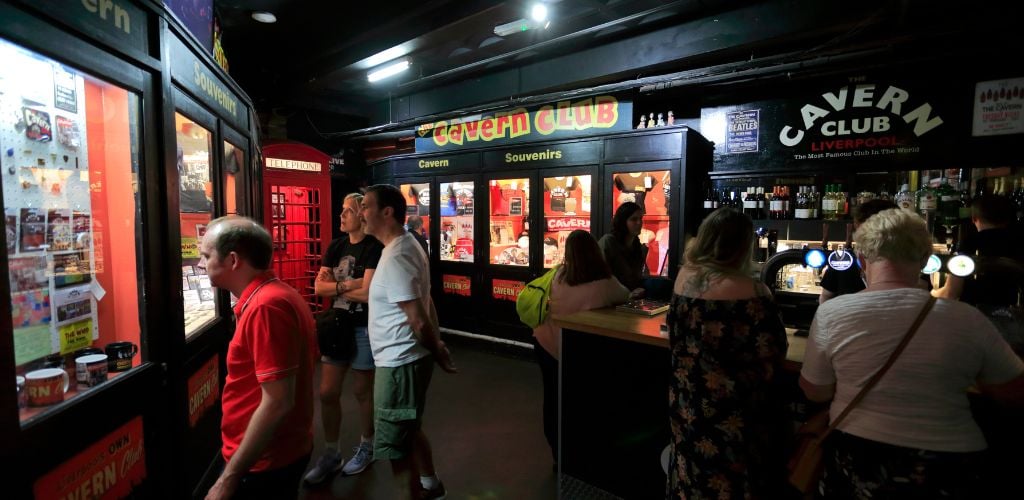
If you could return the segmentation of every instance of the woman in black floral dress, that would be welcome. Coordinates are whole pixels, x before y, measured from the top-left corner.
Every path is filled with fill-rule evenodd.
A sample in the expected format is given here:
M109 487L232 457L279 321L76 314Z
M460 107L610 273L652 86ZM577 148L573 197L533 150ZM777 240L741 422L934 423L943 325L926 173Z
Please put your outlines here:
M685 264L678 275L668 316L673 374L669 395L671 425L673 436L666 497L673 499L777 498L786 496L784 465L787 425L781 388L775 382L788 346L782 321L767 287L749 277L754 235L750 217L726 207L709 215L685 251Z

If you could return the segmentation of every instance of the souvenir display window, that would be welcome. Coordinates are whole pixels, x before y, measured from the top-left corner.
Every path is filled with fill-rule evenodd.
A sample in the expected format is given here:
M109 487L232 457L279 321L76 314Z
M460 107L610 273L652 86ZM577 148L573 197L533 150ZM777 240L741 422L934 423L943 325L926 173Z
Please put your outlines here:
M188 339L216 318L216 294L205 271L199 267L200 258L199 245L213 214L213 196L211 178L211 159L212 133L180 113L175 113L177 145L177 166L179 177L181 249L182 255L182 288L184 307L185 334Z
M400 189L406 200L407 211L406 216L406 229L412 230L411 226L416 225L414 221L419 220L421 227L416 231L428 242L428 256L430 250L429 246L430 242L430 196L429 183L417 183L415 184L401 184ZM470 189L470 202L471 204L472 192Z
M623 202L635 202L644 208L643 226L639 239L646 248L645 275L660 276L668 276L668 267L670 220L669 210L671 187L670 170L614 173L612 187L613 213Z
M438 200L440 207L440 259L448 261L473 262L474 231L474 182L441 182L439 186ZM422 191L420 191L420 203L423 204Z
M549 268L563 261L566 237L574 230L580 229L589 231L591 222L591 175L577 175L575 176L563 176L547 177L543 179L543 197L544 220L543 259L544 267Z
M238 200L237 191L239 188L239 183L238 173L242 168L244 161L244 151L240 148L225 140L223 144L224 150L223 172L224 176L225 202L226 214L238 215L238 209L237 204Z
M140 98L136 94L0 39L0 120L0 175L2 179L14 351L20 418L23 424L56 408L138 365L141 327L139 319L140 217L138 191Z
M523 266L529 266L529 178L491 180L489 184L490 210L489 244L490 250L490 263L497 264Z

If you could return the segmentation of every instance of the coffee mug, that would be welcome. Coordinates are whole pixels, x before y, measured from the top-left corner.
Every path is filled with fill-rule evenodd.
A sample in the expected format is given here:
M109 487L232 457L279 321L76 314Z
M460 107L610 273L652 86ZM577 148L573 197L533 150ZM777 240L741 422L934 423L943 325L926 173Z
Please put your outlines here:
M104 354L92 354L76 358L76 368L77 380L79 384L89 387L93 387L99 385L107 380L108 367L107 364L108 356Z
M50 368L56 368L63 369L65 361L63 355L57 353L46 356L43 360L40 367L41 369Z
M25 377L21 376L16 376L17 396L18 408L26 408L28 399L27 398L26 381Z
M69 389L69 378L67 372L59 368L47 368L28 372L25 376L28 395L28 404L32 406L45 406L63 401L65 392Z
M87 347L76 350L73 355L71 359L76 359L83 356L95 354L104 354L104 352L101 348L95 347Z
M109 344L105 347L108 358L108 367L110 372L121 372L131 369L133 357L138 353L138 346L130 342L114 342Z

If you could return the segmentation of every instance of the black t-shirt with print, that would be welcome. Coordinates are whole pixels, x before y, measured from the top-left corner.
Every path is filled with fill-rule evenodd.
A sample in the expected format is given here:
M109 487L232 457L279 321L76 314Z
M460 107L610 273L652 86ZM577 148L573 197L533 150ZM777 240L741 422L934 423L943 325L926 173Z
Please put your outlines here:
M546 178L544 181L544 190L549 193L549 207L551 212L555 212L562 213L566 212L566 199L571 196L571 192L580 189L579 180L574 177L568 177L556 178Z
M365 270L376 268L381 256L383 245L373 236L367 235L358 243L352 244L347 234L330 242L323 258L321 266L331 268L335 281L344 281L348 279L358 279L364 276ZM368 321L367 305L360 303L352 303L341 297L335 297L333 307L348 310L353 316L353 321L356 326L366 326Z

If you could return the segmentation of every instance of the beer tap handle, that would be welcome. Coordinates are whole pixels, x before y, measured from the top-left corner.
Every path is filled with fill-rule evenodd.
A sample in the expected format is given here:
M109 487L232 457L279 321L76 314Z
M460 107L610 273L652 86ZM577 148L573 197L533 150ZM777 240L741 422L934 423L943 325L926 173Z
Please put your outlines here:
M828 243L829 223L822 223L822 249L826 251L828 250Z
M846 247L849 251L852 247L853 227L853 223L846 223L846 237L845 244L846 242Z

